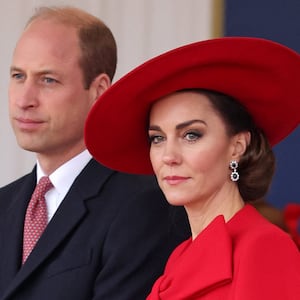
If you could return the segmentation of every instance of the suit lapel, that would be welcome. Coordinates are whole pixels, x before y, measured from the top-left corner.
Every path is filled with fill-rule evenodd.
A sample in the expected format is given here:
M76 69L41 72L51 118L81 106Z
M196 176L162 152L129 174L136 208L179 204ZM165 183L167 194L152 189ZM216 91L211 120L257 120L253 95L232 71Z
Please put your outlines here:
M87 214L85 203L86 200L92 198L97 195L105 182L114 171L108 169L102 166L92 159L85 168L75 180L70 190L67 194L63 201L42 235L31 254L12 282L5 295L6 297L12 292L40 266L53 252L60 244L72 231L77 225Z
M0 233L1 245L0 254L2 258L0 262L0 274L1 286L4 287L12 280L20 268L22 251L23 229L24 218L27 205L31 197L36 182L35 169L33 172L20 179L17 183L12 185L12 190L8 193L8 197L7 201L9 201L8 208L1 212L0 223L1 223L0 227L2 232Z

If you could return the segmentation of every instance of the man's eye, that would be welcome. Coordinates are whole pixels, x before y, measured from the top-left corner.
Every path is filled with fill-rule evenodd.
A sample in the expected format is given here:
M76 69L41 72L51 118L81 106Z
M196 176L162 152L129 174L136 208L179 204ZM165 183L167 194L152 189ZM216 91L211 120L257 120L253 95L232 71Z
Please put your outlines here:
M11 76L11 78L18 80L25 78L23 77L25 76L21 73L12 73Z
M49 77L45 77L44 76L43 81L48 84L51 83L55 83L58 81L54 79Z

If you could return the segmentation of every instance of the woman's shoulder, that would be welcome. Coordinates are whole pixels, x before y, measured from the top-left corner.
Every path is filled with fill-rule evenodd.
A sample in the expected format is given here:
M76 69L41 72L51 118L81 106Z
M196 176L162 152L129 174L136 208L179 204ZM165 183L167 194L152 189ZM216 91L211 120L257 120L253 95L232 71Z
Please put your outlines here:
M300 253L295 243L289 234L281 229L277 225L273 224L258 212L255 208L250 205L246 205L243 212L238 216L239 222L235 221L230 224L233 238L233 242L235 246L235 251L241 254L245 253L248 258L258 256L267 259L273 257L288 260L290 259L298 261L300 268Z

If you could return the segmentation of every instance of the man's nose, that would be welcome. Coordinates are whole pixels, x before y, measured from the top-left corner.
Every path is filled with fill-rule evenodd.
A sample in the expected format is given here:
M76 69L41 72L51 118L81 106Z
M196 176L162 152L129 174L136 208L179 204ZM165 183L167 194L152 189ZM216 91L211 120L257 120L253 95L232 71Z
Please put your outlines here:
M38 89L34 83L29 81L25 82L16 86L12 87L10 91L10 95L11 97L15 97L15 102L20 108L24 109L36 107L38 104Z

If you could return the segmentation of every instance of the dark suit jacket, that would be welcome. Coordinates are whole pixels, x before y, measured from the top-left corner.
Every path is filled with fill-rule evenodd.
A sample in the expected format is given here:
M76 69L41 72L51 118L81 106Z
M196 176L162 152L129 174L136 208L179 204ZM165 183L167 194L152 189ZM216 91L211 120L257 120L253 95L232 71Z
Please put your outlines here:
M162 273L167 258L176 245L186 238L189 233L187 220L183 210L169 206L159 190L153 177L129 175L110 170L92 160L77 178L38 242L25 264L21 267L23 225L26 207L36 184L36 170L31 173L0 189L0 300L7 300L109 300L143 300L148 294L155 279Z

